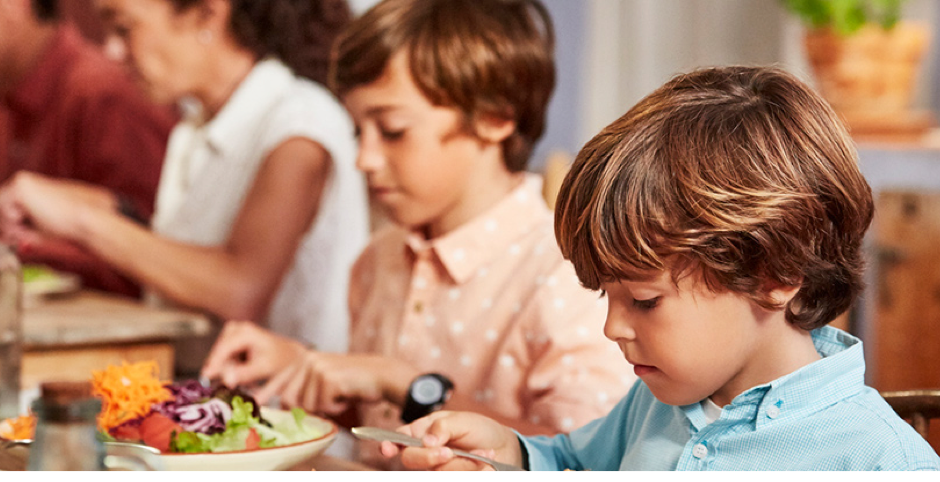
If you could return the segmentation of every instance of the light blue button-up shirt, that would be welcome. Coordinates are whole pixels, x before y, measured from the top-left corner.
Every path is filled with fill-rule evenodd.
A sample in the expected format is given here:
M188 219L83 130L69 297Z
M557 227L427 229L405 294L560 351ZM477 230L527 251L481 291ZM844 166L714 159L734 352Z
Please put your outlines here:
M874 389L864 385L864 361L861 340L834 328L824 327L812 332L814 344L822 359L767 384L755 387L741 394L722 410L720 418L709 424L701 405L671 406L658 401L641 380L606 417L596 420L570 434L553 437L520 437L528 453L530 469L536 470L940 470L940 459L927 442L896 414Z

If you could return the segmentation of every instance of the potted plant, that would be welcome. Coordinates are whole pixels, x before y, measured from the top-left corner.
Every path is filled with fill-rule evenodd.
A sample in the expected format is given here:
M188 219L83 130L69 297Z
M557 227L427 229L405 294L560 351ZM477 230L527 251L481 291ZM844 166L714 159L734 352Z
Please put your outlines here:
M911 111L911 105L921 65L930 40L930 32L925 24L902 20L902 9L907 0L781 0L787 9L798 16L806 28L804 39L807 57L820 91L855 132L896 130L925 129L933 122L929 115Z

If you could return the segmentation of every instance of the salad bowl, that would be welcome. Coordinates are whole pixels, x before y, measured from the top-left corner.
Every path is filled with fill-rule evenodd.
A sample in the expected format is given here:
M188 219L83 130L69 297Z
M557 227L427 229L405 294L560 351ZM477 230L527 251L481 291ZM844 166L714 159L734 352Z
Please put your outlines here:
M105 461L110 470L155 470L182 471L271 471L288 469L323 452L332 444L338 433L336 425L330 421L308 414L302 422L321 436L309 440L276 447L212 453L162 453L158 450L144 445L118 442L105 442L105 449L110 458ZM25 470L28 452L33 440L8 440L0 438L0 470ZM262 407L261 412L264 418L275 424L289 424L293 416L289 411ZM111 465L119 459L117 465Z
M308 414L303 420L313 431L324 434L313 439L287 445L249 450L209 453L163 453L159 457L165 470L176 471L262 471L287 469L326 450L336 438L338 431L334 423L328 420ZM276 425L280 423L288 423L293 419L292 412L265 407L261 407L262 416Z

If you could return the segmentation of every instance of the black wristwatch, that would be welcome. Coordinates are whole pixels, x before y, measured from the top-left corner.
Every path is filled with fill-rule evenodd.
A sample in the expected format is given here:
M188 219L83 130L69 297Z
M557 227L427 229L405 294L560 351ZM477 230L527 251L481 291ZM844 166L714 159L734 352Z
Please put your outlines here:
M402 411L401 420L405 423L409 423L442 408L444 404L449 398L454 388L453 383L445 376L435 373L419 375L410 385Z

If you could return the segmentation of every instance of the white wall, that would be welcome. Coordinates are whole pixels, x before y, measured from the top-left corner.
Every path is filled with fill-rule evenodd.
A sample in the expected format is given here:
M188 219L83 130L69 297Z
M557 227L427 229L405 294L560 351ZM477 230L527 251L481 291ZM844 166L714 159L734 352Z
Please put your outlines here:
M802 25L776 0L588 0L580 2L589 10L585 34L588 38L583 67L586 85L581 93L582 124L576 127L584 141L622 114L638 100L677 73L701 66L736 63L753 64L777 64L795 73L808 82L813 83L802 49ZM918 106L933 107L934 100L936 59L939 55L937 38L921 76ZM936 0L911 0L905 11L905 17L940 24L940 6Z
M589 47L586 76L592 83L583 94L584 124L580 126L584 140L621 115L637 101L677 73L704 66L733 63L760 64L781 62L785 52L783 31L786 16L774 0L590 0L585 3L592 23L588 25Z

